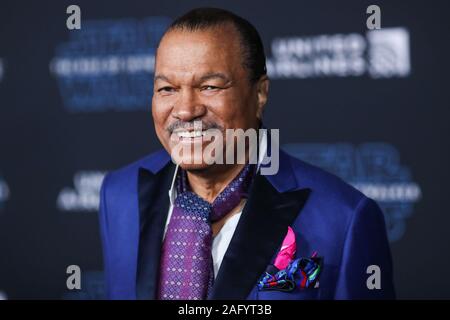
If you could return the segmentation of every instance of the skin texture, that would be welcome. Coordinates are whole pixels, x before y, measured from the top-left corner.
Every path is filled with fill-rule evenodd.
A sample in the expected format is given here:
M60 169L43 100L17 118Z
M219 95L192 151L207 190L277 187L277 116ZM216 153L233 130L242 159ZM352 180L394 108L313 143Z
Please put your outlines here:
M193 130L193 121L201 121L203 129L216 128L224 132L224 147L225 145L225 129L239 129L258 128L264 106L267 100L269 81L265 75L255 83L249 82L249 72L243 65L243 60L238 33L232 25L227 24L210 29L193 31L181 30L172 30L165 34L158 47L155 66L154 92L152 102L152 114L157 135L164 148L170 153L178 143L199 143L204 147L210 142L200 138L188 142L180 140L173 132L179 128ZM225 165L221 164L207 164L203 161L199 164L186 164L181 161L180 166L187 171L187 176L192 190L210 203L242 169L242 164ZM233 214L234 210L217 224L222 225Z

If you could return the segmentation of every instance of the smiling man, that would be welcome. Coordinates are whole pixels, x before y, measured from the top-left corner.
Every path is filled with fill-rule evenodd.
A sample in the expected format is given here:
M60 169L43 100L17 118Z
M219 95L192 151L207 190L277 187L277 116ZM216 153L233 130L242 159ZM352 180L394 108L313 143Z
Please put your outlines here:
M259 34L249 22L224 9L203 8L190 11L174 21L161 39L156 56L152 113L157 135L164 149L105 176L101 192L100 221L103 247L107 294L112 299L341 299L393 298L392 268L383 215L376 203L336 177L302 161L293 158L277 148L276 135L264 130L262 116L268 95L269 80L266 74L264 49ZM275 173L268 175L262 171L270 158L280 161ZM238 134L245 132L244 140Z

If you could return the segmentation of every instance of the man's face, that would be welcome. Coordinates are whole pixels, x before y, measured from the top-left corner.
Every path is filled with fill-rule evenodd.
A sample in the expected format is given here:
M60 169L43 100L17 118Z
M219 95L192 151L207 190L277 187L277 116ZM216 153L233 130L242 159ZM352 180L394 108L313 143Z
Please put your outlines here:
M225 129L240 129L257 128L267 94L267 80L263 86L261 81L255 84L250 83L248 70L243 66L243 60L237 31L230 24L202 31L194 31L174 30L167 33L162 39L157 52L155 71L154 92L152 102L152 113L158 138L169 153L177 146L188 146L201 145L203 149L211 142L201 136L197 137L190 137L194 132L194 123L201 124L203 131L212 128L218 129L222 132L225 146ZM199 164L188 164L186 159L181 159L181 165L184 169L191 170L205 169L209 166L203 161Z

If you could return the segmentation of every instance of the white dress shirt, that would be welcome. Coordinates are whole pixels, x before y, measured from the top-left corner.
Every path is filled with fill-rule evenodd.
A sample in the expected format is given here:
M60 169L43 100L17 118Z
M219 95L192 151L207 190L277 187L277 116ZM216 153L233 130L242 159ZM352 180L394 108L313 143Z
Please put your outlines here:
M241 210L227 220L218 233L213 239L212 248L212 255L214 271L214 277L216 277L224 257L232 238L240 218L242 214L242 210ZM179 166L177 165L172 181L171 187L169 191L169 195L170 203L169 211L165 226L164 235L165 236L170 219L172 214L173 206L175 200L177 195L175 186L174 186ZM258 166L257 170L259 170L259 166L261 162L267 151L267 137L264 131L261 140L258 157Z

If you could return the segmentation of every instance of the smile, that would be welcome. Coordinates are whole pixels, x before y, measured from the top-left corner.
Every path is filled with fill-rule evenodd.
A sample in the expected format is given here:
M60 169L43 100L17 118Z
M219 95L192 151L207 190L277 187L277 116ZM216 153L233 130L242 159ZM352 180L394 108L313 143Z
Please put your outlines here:
M205 136L207 134L206 130L195 130L191 131L179 131L174 133L180 138L193 138Z

